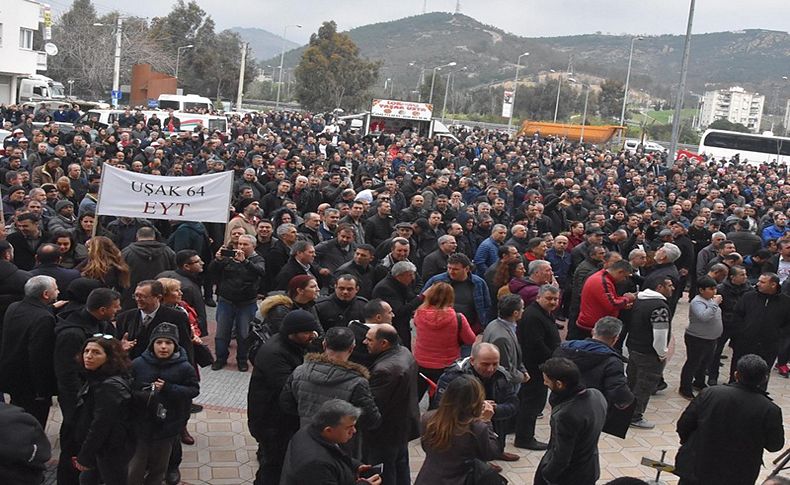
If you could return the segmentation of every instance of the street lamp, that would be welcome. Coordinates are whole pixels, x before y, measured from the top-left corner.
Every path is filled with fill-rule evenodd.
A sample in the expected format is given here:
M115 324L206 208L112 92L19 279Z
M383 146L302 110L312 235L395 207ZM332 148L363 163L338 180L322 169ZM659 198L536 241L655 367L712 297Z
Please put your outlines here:
M673 168L675 160L675 154L679 138L683 99L686 89L686 82L690 52L690 46L692 33L694 12L696 0L690 0L690 3L686 34L685 36L680 78L680 82L678 87L672 126L672 135L669 150L669 156L667 160L667 164L668 168Z
M175 70L175 77L178 81L179 65L180 57L182 50L186 50L194 47L193 43L188 45L182 46L177 48L177 60Z
M631 42L630 49L627 72L625 84L624 89L624 96L620 120L620 126L624 126L624 119L626 108L627 103L629 86L632 63L633 54L635 41L639 40L643 40L643 37L638 36L632 38ZM621 128L620 137L622 141L623 135L623 131Z
M281 56L279 68L278 84L277 89L276 102L275 109L279 109L280 98L282 82L283 72L284 57L286 44L286 35L288 27L295 27L301 29L303 25L299 24L292 24L290 25L285 25L283 28L283 37L281 52Z
M69 86L69 98L73 97L72 96L72 90L75 80L71 79L67 80L67 82Z
M453 72L448 72L444 98L442 112L442 122L444 122L446 111L447 101L449 93L450 82ZM467 69L465 66L458 71L462 71Z
M563 82L562 74L560 71L558 79L558 86L556 99L555 106L553 122L556 123L557 121L558 115L558 111L560 96L562 82ZM555 72L552 68L551 72Z
M434 67L433 70L431 87L428 104L432 103L432 99L434 90L435 79L436 71L441 69L445 67L452 67L458 64L454 61L447 64Z
M569 82L581 84L585 91L585 97L581 127L580 134L580 144L583 144L586 119L588 107L588 103L590 87L589 83L580 82L573 78L569 78Z
M514 82L513 92L512 99L512 105L508 123L508 133L510 133L512 126L513 115L515 108L516 97L521 57L529 56L529 52L526 52L518 56Z
M120 85L119 81L120 75L121 48L122 34L122 29L123 17L118 14L116 29L116 41L114 59L113 92L120 94ZM117 107L119 98L111 95L111 102L113 107ZM105 24L96 21L92 26L105 26Z

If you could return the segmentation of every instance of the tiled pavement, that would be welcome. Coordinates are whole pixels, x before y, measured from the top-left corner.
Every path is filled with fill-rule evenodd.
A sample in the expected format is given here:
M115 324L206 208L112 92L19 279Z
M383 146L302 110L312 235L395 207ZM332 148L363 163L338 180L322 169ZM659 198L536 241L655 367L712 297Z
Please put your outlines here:
M183 484L251 484L257 465L255 457L256 444L247 431L246 414L246 396L250 373L237 372L232 356L228 367L220 371L202 370L201 394L195 401L205 406L204 411L193 416L188 426L196 441L195 446L184 446L184 456L181 468ZM630 430L625 440L604 435L600 441L601 484L614 477L633 476L647 480L655 477L655 473L639 464L643 456L659 459L663 450L667 450L667 462L673 462L678 445L675 423L687 402L676 393L680 370L685 354L682 337L677 340L676 355L670 361L665 375L670 387L651 400L645 417L657 424L654 430ZM512 485L531 484L542 453L513 448L510 435L507 450L522 456L521 460L512 463L498 462L503 468L503 473ZM785 427L790 431L790 382L773 372L769 388L772 397L785 411ZM416 475L425 456L416 439L410 446L410 453L412 474ZM675 335L681 337L687 321L688 304L680 303L675 320ZM55 406L46 432L57 447L57 432L60 420L59 412ZM548 408L546 417L538 421L537 434L539 439L548 440ZM779 453L767 453L764 459L769 468L764 468L761 476L766 476L774 466L770 463ZM662 482L669 484L678 483L674 476L662 473ZM54 478L49 476L47 483L54 484Z

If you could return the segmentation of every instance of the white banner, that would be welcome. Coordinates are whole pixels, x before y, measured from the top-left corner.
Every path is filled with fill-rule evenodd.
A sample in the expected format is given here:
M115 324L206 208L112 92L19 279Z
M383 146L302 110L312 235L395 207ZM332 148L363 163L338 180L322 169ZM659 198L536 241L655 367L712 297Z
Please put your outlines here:
M374 99L371 108L371 116L414 120L419 120L430 121L432 118L433 104L394 100L378 99Z
M514 91L504 91L502 110L502 117L508 118L512 115L513 105Z
M224 223L228 221L233 178L233 172L185 177L157 176L137 173L120 169L104 164L102 170L99 198L96 209L97 214L123 217Z

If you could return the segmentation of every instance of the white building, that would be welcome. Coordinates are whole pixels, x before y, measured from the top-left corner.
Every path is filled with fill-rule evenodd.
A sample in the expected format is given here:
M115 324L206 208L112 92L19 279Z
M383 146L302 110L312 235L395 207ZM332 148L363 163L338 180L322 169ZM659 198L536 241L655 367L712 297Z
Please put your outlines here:
M35 74L38 69L46 70L46 53L33 50L33 40L34 34L39 28L39 23L44 21L44 8L42 4L31 0L1 0L0 5L0 103L15 103L19 78Z
M779 135L785 135L790 132L790 99L786 100L785 115L783 120L783 124L785 129L785 133L776 133Z
M756 93L747 92L742 88L737 86L732 88L704 92L698 125L702 129L719 119L726 119L733 123L739 123L747 127L753 132L758 133L760 129L765 97Z

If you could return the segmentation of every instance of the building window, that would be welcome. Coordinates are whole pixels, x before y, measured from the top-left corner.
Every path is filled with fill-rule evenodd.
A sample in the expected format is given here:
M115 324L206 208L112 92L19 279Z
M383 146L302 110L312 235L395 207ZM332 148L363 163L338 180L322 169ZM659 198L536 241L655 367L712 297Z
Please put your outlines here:
M34 31L30 29L20 28L19 46L21 49L32 50L33 46L33 37Z

